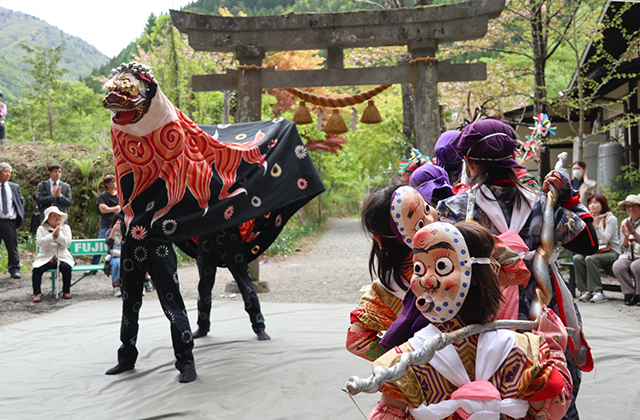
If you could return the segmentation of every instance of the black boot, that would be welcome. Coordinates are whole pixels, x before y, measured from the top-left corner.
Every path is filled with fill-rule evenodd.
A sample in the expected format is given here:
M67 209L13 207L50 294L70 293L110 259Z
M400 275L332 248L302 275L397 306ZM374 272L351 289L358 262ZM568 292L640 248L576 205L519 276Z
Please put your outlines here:
M118 363L118 364L111 368L104 373L107 375L115 375L130 370L131 370L135 367L132 365L122 365Z
M192 338L195 339L207 336L208 332L209 331L202 328L198 328L192 335Z
M640 295L634 294L630 301L629 306L634 306L640 304Z
M632 294L624 294L624 304L625 306L629 306L631 305L631 301L634 295Z
M180 372L179 378L179 382L182 383L188 383L192 382L197 378L197 374L195 370L196 369L187 369L185 370Z

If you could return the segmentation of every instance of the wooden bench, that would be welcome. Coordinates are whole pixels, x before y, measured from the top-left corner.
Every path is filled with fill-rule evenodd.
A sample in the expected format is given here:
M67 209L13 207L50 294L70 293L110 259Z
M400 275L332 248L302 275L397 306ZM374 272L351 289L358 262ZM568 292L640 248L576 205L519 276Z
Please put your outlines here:
M576 288L574 265L573 261L569 261L567 262L561 262L558 264L562 267L565 267L569 269L569 289L573 297L577 297L575 292ZM608 284L602 283L603 290L621 292L621 288L619 284ZM612 268L612 264L601 268L605 273L615 278Z
M106 255L108 252L108 248L105 242L105 239L78 239L72 240L69 247L70 253L74 256L81 256ZM83 272L82 276L70 284L73 286L93 272L104 269L104 264L89 264L87 265L76 265L72 268L72 272ZM55 269L47 270L47 272L51 273L52 287L52 296L57 298L56 287L57 281Z

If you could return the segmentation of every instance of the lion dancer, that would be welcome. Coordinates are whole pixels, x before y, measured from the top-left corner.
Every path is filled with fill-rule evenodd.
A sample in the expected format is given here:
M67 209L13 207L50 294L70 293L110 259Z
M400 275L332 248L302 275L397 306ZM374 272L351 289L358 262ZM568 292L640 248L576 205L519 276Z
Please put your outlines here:
M213 135L206 133L175 107L161 91L148 66L133 61L113 70L105 89L107 94L102 104L112 112L111 131L120 205L124 216L122 251L122 285L123 309L117 365L105 372L112 376L135 368L138 352L136 345L145 271L149 272L154 279L162 308L171 324L171 334L180 383L193 382L197 377L193 353L193 337L179 288L176 257L171 244L238 226L250 220L254 220L252 236L245 245L254 256L260 255L274 240L292 215L325 189L293 123L284 119L243 124L213 126Z

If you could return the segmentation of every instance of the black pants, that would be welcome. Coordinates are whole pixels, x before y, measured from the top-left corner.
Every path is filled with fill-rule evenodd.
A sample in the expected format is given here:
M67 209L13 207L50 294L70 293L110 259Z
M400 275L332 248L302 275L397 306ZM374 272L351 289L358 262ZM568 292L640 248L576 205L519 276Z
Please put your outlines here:
M50 269L56 269L56 261L51 261L46 264L42 266L37 268L33 268L32 275L32 282L34 295L41 294L41 284L42 276L44 272ZM62 276L63 282L63 286L62 293L70 293L70 286L71 282L72 270L71 266L65 262L60 262L60 272Z
M235 279L244 301L244 307L249 316L254 332L265 329L264 317L261 312L260 303L248 270L248 264L238 227L234 227L224 231L220 231L200 238L198 245L197 260L200 278L198 286L198 327L208 332L210 328L210 319L212 290L215 283L215 277L218 266L226 265Z
M137 359L138 353L136 346L138 331L139 312L142 304L142 293L144 285L145 272L149 272L154 281L157 293L164 312L170 323L171 338L176 359L175 367L181 371L195 369L193 354L193 339L184 302L180 293L177 272L177 259L171 243L166 244L135 240L129 237L123 240L121 251L121 280L123 307L120 336L122 344L118 351L118 363L127 367L134 366Z
M10 274L15 274L20 272L20 260L17 243L17 229L15 220L0 219L0 242L4 242L8 255L8 270Z

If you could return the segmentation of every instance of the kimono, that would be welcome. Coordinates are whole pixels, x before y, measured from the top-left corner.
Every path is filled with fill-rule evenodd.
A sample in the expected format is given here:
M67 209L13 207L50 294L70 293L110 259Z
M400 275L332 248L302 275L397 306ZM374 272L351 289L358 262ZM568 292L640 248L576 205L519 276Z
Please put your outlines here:
M346 347L351 353L371 361L384 354L386 350L380 345L381 333L388 330L401 313L403 309L402 302L406 292L396 285L393 291L384 286L380 280L376 280L361 298L357 308L350 313L350 322L368 330L364 332L356 332L348 330ZM412 257L410 253L402 264L401 278L408 290L413 271L412 266Z
M571 339L567 348L569 369L572 375L573 383L574 400L566 418L578 418L575 402L581 380L581 371L592 371L593 361L590 348L583 336L579 312L577 308L570 299L563 298L561 291L564 282L556 265L553 261L550 265L551 280L556 284L552 288L552 298L549 305L560 317L564 324L575 328L580 336L579 342ZM566 244L578 237L584 230L588 231L586 221L593 218L571 189L567 179L563 177L563 184L554 213L554 235L555 243ZM539 246L543 223L543 211L546 204L546 197L541 191L535 191L536 199L531 206L531 212L523 227L518 233L528 248L533 251ZM465 220L467 207L468 192L440 201L437 207L440 219L453 223ZM507 222L509 224L514 207L508 198L513 187L506 185L490 185L490 189L497 201ZM534 298L536 282L532 277L528 284L520 288L518 308L518 318L524 320L529 319L528 312ZM487 215L476 203L473 210L473 220L490 229L495 235L500 234ZM595 247L598 238L590 238ZM531 259L526 264L531 268ZM573 326L571 320L578 322Z
M458 386L454 385L457 376L448 369L452 364L450 359L458 357L469 381L488 381L498 391L501 400L519 403L522 411L526 411L525 419L537 419L537 412L552 413L550 417L557 417L563 413L571 398L571 385L561 348L555 344L552 349L543 336L532 333L521 334L502 330L468 337L438 352L428 364L411 366L407 375L395 382L385 384L381 391L390 396L406 403L411 407L414 418L421 418L420 413L438 403L451 400ZM424 341L421 331L410 341L389 351L373 363L373 368L380 367L388 368L398 364L403 353L417 351ZM430 325L429 328L437 332L450 332L466 326L457 315L449 321ZM477 358L493 358L482 362L485 366L492 364L496 367L493 372L482 373ZM541 401L546 400L539 412L529 406L527 401ZM447 417L449 420L460 420L464 418L457 411ZM501 341L500 345L493 345L497 341ZM494 347L487 351L486 347ZM515 418L523 418L520 414Z

